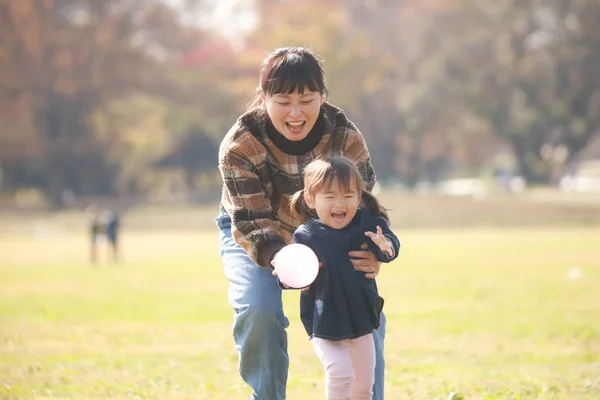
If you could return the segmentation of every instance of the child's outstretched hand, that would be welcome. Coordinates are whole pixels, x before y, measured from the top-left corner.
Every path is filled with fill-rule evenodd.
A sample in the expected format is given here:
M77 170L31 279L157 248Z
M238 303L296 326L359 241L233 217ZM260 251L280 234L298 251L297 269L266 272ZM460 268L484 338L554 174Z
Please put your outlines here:
M387 253L391 258L394 254L393 245L383 234L382 229L377 225L377 232L375 233L368 231L364 234L369 237L381 250L382 252Z

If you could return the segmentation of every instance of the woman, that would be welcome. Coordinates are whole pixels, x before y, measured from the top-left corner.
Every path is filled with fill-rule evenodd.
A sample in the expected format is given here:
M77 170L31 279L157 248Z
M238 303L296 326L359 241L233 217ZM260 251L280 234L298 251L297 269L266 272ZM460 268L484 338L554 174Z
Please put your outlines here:
M276 49L264 59L260 72L258 93L249 110L241 116L222 141L219 153L219 167L223 181L221 212L216 222L220 229L221 253L226 276L230 283L229 300L235 312L233 334L239 356L239 370L244 381L253 388L253 400L284 399L288 372L287 335L285 328L290 324L283 313L281 289L272 273L271 262L276 253L291 241L291 236L301 222L291 214L289 203L291 196L303 187L302 174L303 168L314 159L326 154L343 155L355 162L365 182L365 189L370 191L375 183L375 176L363 136L341 110L325 101L327 90L323 69L312 50L296 47ZM380 326L374 334L376 353L375 381L373 399L383 400L383 380L384 376L383 343L385 332L385 317L382 313ZM348 253L356 270L365 272L367 278L376 278L380 265L372 251L364 250Z

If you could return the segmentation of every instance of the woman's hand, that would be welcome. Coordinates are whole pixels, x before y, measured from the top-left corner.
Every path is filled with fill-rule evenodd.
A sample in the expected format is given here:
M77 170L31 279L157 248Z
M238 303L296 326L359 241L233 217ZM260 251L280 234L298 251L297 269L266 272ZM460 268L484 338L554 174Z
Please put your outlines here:
M351 261L356 271L360 271L365 272L365 276L368 278L373 279L377 276L380 270L381 262L378 261L374 253L368 250L368 246L365 242L360 248L364 250L354 251L350 251L349 256L351 257Z

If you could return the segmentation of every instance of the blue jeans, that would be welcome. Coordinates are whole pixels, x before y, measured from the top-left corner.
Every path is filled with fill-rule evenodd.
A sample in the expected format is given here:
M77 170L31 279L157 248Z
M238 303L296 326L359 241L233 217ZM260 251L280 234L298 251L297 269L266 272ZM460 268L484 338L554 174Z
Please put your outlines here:
M220 232L221 253L225 274L230 283L228 295L230 304L234 310L233 334L239 358L239 371L242 378L253 390L252 400L285 400L289 361L287 350L287 333L285 329L290 325L283 312L282 291L270 269L257 266L250 258L244 249L233 240L231 230L231 219L226 213L222 212L216 219ZM386 321L385 316L382 312L380 326L373 334L376 352L375 383L373 389L373 400L384 400L384 366L383 347Z

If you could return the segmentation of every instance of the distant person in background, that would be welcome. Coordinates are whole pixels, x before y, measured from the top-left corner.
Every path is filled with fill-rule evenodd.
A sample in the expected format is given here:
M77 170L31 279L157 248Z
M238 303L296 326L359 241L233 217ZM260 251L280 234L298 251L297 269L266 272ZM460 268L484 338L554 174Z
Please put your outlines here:
M65 188L61 193L61 199L63 206L67 208L72 207L76 204L77 197L75 193L72 189L68 188Z
M285 400L289 363L287 333L289 322L283 313L282 290L273 274L271 262L279 251L291 242L292 234L302 221L290 213L289 202L292 195L303 188L303 168L313 160L327 154L344 155L356 163L364 182L364 189L371 191L376 181L369 153L363 136L342 110L326 101L327 88L323 69L314 53L309 49L298 47L287 47L274 50L264 59L260 72L257 95L249 110L241 116L223 139L219 153L219 167L223 182L222 196L217 224L220 231L221 253L225 274L229 282L229 301L235 313L233 334L239 358L239 372L242 378L253 390L252 400ZM372 333L376 355L375 378L373 400L383 400L384 378L383 344L385 333L385 318L382 312L379 327ZM367 236L360 250L350 251L347 256L354 267L369 279L375 278L380 271L380 263L373 252L368 249Z
M90 261L96 266L98 254L97 250L98 242L105 237L108 247L110 257L116 264L119 260L119 240L118 242L120 224L118 215L114 210L106 209L104 210L95 204L92 204L87 207L86 212L90 222Z

